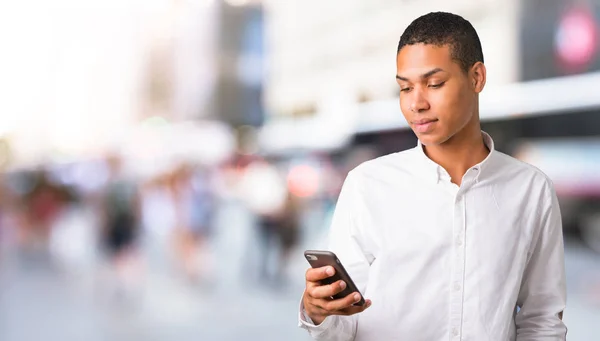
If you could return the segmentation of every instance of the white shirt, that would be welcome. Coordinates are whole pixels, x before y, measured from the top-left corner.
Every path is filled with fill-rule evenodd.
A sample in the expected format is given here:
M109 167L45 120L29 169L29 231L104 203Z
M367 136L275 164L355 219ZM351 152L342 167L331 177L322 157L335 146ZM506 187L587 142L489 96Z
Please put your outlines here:
M565 309L566 292L561 218L557 199L550 180L538 169L495 150L491 137L483 132L484 140L490 151L486 159L466 172L459 187L451 182L449 174L426 156L420 143L416 148L378 158L362 164L348 174L336 207L329 237L330 250L335 252L365 297L372 300L372 306L361 313L350 316L329 316L317 327L306 317L302 305L298 322L316 340L342 340L371 341L389 340L430 341L455 340L486 341L565 340L567 329L557 315Z

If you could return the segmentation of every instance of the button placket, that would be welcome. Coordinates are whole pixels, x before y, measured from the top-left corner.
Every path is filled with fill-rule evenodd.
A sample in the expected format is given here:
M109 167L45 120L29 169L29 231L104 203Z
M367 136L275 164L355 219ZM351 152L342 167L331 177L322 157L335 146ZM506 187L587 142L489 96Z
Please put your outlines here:
M464 196L464 188L461 188L457 193L455 200L453 239L454 256L452 278L452 286L450 308L450 340L460 339L463 315L464 282L465 262L465 242L464 242L466 226L466 210Z

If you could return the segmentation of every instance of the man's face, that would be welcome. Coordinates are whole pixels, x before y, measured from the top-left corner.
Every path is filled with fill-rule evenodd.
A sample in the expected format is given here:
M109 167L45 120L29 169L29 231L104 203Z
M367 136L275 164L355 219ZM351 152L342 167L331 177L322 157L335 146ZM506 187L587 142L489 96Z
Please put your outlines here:
M478 124L477 99L478 88L475 84L471 72L467 74L460 67L458 63L452 60L450 46L439 46L424 44L405 45L397 55L397 81L400 87L400 107L405 118L421 142L425 145L437 145L445 143L470 123Z

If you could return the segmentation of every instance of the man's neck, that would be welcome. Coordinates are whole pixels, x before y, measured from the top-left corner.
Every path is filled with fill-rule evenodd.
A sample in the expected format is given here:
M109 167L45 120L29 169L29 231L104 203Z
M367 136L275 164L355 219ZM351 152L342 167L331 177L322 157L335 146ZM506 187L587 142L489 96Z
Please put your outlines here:
M449 173L452 182L460 186L463 176L469 168L483 161L489 153L489 150L483 141L483 137L480 129L478 128L477 133L461 134L456 135L446 142L440 145L430 146L426 146L424 150L427 156L442 167Z

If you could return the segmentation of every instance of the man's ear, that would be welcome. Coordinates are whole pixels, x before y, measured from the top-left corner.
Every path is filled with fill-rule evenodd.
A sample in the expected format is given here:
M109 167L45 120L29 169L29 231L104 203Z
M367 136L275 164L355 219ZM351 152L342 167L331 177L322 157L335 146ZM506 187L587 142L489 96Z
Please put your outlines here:
M480 93L483 89L486 83L486 69L485 65L481 62L476 62L471 68L469 75L473 89L476 93Z

